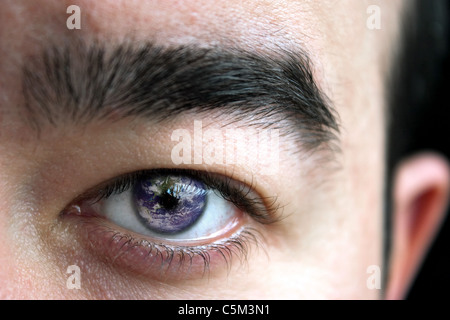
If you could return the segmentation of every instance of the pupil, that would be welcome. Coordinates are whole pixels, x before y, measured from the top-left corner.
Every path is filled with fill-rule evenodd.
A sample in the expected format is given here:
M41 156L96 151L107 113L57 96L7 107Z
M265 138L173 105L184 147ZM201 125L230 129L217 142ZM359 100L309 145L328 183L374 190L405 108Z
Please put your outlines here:
M160 203L165 209L170 210L174 209L178 204L180 200L167 192L166 192L160 196Z
M133 191L136 204L138 217L142 219L145 227L161 234L176 234L183 231L196 222L205 209L207 198L207 190L202 182L189 177L179 176L157 176L153 178L144 179L135 185Z

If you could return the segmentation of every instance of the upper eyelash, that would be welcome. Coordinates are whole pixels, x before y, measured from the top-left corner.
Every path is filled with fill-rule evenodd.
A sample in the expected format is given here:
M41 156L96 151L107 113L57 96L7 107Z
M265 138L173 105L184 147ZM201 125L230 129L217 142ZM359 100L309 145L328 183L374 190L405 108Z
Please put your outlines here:
M113 195L122 193L133 187L136 182L142 179L156 175L171 175L188 176L192 178L200 180L209 189L215 192L218 192L220 196L248 214L257 221L263 224L272 224L281 220L281 206L278 204L276 196L270 197L251 197L250 195L253 191L253 181L251 186L243 183L239 183L230 177L221 176L205 171L200 171L185 169L155 169L151 170L143 170L123 175L115 179L104 184L100 187L90 192L87 198L91 198L95 202L105 199Z

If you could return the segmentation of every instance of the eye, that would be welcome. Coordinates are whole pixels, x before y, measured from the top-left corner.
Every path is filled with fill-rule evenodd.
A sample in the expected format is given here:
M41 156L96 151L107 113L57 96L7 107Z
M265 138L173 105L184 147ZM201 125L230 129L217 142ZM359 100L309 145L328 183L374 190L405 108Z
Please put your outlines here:
M233 255L239 256L240 260L248 255L249 248L260 245L262 226L279 220L275 198L263 198L249 185L228 177L203 171L170 169L138 171L118 177L88 191L78 197L63 211L61 216L76 222L82 222L82 228L77 228L89 250L94 250L96 255L106 257L107 261L138 272L152 275L156 278L161 277L184 278L183 273L203 275L212 266L228 265Z
M203 240L215 237L232 229L240 223L240 210L230 201L223 198L218 191L209 187L201 181L191 176L185 175L167 175L159 174L147 175L137 178L131 187L118 194L113 194L99 201L93 206L95 211L100 215L122 227L143 235L187 242Z

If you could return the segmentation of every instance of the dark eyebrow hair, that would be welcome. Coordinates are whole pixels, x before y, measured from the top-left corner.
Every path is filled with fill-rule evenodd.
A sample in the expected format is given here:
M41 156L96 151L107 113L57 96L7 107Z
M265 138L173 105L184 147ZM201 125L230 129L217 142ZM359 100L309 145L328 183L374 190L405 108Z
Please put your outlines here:
M144 117L158 121L164 121L186 112L218 112L237 121L244 121L250 125L280 129L281 135L294 135L305 149L314 150L321 146L330 147L337 137L338 129L337 115L328 99L318 87L313 77L311 62L306 53L281 50L273 54L258 54L241 49L216 47L204 48L192 45L179 46L174 48L158 46L150 42L128 42L109 44L98 41L87 42L79 40L61 45L49 45L39 54L27 58L23 68L22 86L29 123L39 131L46 125L56 126L69 123L86 124L103 118Z

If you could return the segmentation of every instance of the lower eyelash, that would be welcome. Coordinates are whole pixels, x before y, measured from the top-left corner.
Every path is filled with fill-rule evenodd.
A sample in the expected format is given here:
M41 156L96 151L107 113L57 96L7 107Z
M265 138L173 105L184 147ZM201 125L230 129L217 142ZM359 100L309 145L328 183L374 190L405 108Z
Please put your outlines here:
M98 247L97 242L108 245L109 257L112 263L118 266L124 264L127 271L131 268L135 271L147 275L152 274L161 280L161 278L177 280L209 276L212 267L223 268L223 262L225 262L228 275L231 270L233 259L237 258L242 266L247 263L247 258L251 250L260 248L263 241L263 235L253 227L244 227L227 239L209 244L197 246L187 246L171 245L153 242L147 239L134 236L128 233L122 233L102 223L86 232L92 247ZM107 237L109 241L99 240L99 234L101 238ZM92 222L86 222L92 226Z

